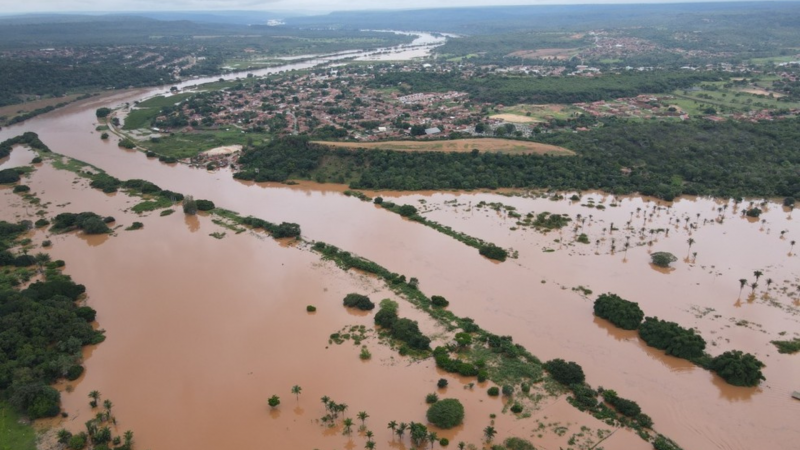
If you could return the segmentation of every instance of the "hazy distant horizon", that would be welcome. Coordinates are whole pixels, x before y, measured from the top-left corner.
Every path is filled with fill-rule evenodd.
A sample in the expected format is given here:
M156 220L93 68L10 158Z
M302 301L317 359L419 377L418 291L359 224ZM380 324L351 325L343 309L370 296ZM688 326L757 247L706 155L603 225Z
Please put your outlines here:
M499 0L440 0L434 3L424 0L387 0L378 5L368 0L178 0L127 0L124 9L110 10L108 2L100 0L78 0L68 1L46 0L29 0L25 2L13 2L9 0L0 0L0 10L2 15L40 13L101 13L160 12L232 12L239 11L288 12L297 11L311 13L326 13L336 11L375 10L404 10L461 7L564 5L639 4L676 3L698 4L702 3L781 2L795 2L799 0L704 0L700 1L684 0Z

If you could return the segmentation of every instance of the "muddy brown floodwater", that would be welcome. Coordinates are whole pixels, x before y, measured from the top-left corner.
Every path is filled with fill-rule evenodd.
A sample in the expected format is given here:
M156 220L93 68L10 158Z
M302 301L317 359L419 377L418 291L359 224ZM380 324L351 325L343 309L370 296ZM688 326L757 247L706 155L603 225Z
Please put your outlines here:
M471 235L520 251L519 258L498 265L478 256L477 251L431 229L342 194L341 187L304 183L290 187L237 182L227 173L168 166L101 141L95 131L94 109L138 99L142 91L85 101L0 131L0 140L31 130L55 151L89 162L120 178L145 178L165 188L212 200L219 206L268 220L300 222L305 238L328 242L375 261L393 271L418 278L425 293L447 296L454 314L473 317L485 330L512 337L542 359L560 357L581 363L591 384L609 387L638 402L660 430L687 449L794 449L800 441L800 404L789 395L800 388L800 355L780 355L769 340L797 338L800 332L800 259L789 243L800 238L798 219L772 201L759 221L741 218L742 205L711 199L682 199L670 205L635 197L617 199L597 193L584 193L579 203L478 193L381 194L426 208L425 216ZM325 349L328 335L348 324L370 324L369 317L351 316L339 306L342 295L353 290L377 290L375 297L389 296L380 284L338 271L309 252L242 234L215 240L207 234L223 230L202 217L188 224L180 213L160 218L157 213L143 219L145 230L120 233L99 245L69 237L58 240L51 253L68 261L68 272L89 287L90 301L109 337L86 360L86 375L64 399L75 424L84 423L87 390L98 389L116 402L123 427L134 429L146 449L252 447L263 444L333 448L348 445L340 435L326 437L314 420L322 416L321 395L348 403L353 411L368 410L376 436L388 437L386 421L424 420L423 398L440 376L429 362L413 364L370 341L373 360L362 364L352 343ZM756 388L731 387L713 374L643 345L635 334L617 330L592 315L592 300L607 291L638 302L646 313L696 328L707 339L712 356L733 348L749 351L766 363L766 381ZM121 194L111 197L67 183L76 189L44 189L56 172L44 166L34 176L34 191L45 201L93 211L106 207L115 215L134 202ZM577 244L572 226L545 234L515 227L516 218L476 205L482 201L512 205L521 213L550 211L588 218L579 232L587 234L590 244ZM447 391L468 401L468 423L455 439L476 442L491 413L500 409L476 387L474 393L459 387ZM531 431L547 410L560 411L557 401L527 420L514 420L498 413L499 435L523 435L542 448L564 447ZM649 252L670 251L679 257L674 270L665 274L651 268ZM589 421L589 428L601 427L589 417L563 407L561 422ZM634 448L643 441L624 441L619 432L602 445L606 448ZM271 419L264 402L274 393L283 397L279 415ZM752 296L748 286L740 295L739 278L754 282L753 270L765 272ZM429 333L436 329L405 304L402 312L422 321ZM298 405L289 393L293 384L304 386ZM306 316L305 304L325 305L313 316ZM586 297L573 290L580 285L594 292ZM606 209L588 207L590 197Z

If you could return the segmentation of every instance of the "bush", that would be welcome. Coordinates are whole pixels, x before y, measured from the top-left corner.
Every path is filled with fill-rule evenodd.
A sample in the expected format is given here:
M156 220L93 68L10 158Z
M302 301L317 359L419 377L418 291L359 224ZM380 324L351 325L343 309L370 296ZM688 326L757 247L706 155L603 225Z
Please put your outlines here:
M413 216L417 214L417 210L414 206L410 205L402 205L397 210L400 215L405 217L409 217Z
M6 169L4 170L0 170L0 184L8 184L15 183L20 181L20 177L16 170L12 169Z
M200 211L210 211L216 208L213 202L208 200L204 200L198 199L197 201L196 199L197 210Z
M585 380L585 375L581 367L576 362L567 362L562 359L554 359L545 363L544 367L557 382L569 386L575 384L582 384Z
M575 384L571 386L574 396L574 405L579 409L583 410L596 408L599 403L597 399L598 393L590 387L585 384Z
M296 238L300 236L301 233L300 224L283 222L271 231L273 238L278 239L291 237Z
M50 224L50 222L46 219L41 218L43 219L38 219L35 223L35 227L37 228L41 228L46 226Z
M109 133L105 132L103 132L100 137L101 137L101 140L107 140L109 137Z
M458 426L463 422L464 416L464 408L460 401L456 399L445 399L431 405L427 412L426 416L429 422L442 429L449 429Z
M446 307L450 304L449 303L444 297L436 295L435 295L431 297L431 302L432 306L441 308Z
M381 197L376 197L373 202L379 205L383 203L384 199Z
M435 393L431 393L426 395L426 400L425 398L426 403L431 404L436 403L439 399L437 394Z
M448 386L448 382L446 379L442 378L438 380L437 385L438 388L445 388Z
M446 438L441 438L439 441L440 446L445 447L449 445L449 440Z
M13 188L13 193L25 193L30 191L31 190L29 186L25 185L18 185Z
M93 217L84 221L81 227L85 234L94 235L111 233L110 228L99 218Z
M140 222L133 222L132 225L126 228L126 231L132 231L142 229L144 226L144 224Z
M382 307L375 316L374 320L375 324L384 328L391 329L399 318L395 310L387 309Z
M513 395L514 389L512 386L508 385L503 385L502 388L502 392L504 396L509 396Z
M83 366L78 365L74 365L68 369L66 376L67 379L71 381L77 380L82 374L84 370Z
M104 118L108 116L112 111L111 109L105 107L101 107L96 110L96 117L99 118Z
M349 293L343 300L344 306L356 308L364 311L368 311L374 309L375 305L367 296L355 293Z
M749 217L758 218L762 214L762 210L759 208L753 208L746 211L746 215Z
M665 268L669 268L671 263L677 261L677 257L670 253L666 252L656 252L651 255L651 262L655 265L659 267Z
M128 149L132 149L136 148L136 143L130 139L129 138L125 138L118 143L118 146L124 148Z
M43 162L42 158L38 156L37 156L33 158L31 162L33 164L38 164Z
M510 409L512 413L517 414L521 413L523 410L523 408L521 404L517 403L515 403Z
M52 241L48 240L44 240L42 243L42 247L48 248L49 247L52 245Z
M666 354L686 359L695 359L703 356L706 344L703 338L699 335L695 334L694 330L683 328L676 323L660 320L656 317L647 317L640 326L639 331L640 336L645 342L649 346L664 350Z
M641 409L637 403L635 402L618 396L616 392L612 390L605 390L602 394L603 399L610 404L620 413L628 417L634 418L640 414L641 414Z
M528 441L522 438L516 437L512 437L504 440L504 447L508 450L536 450L534 446Z
M79 433L81 434L73 435L70 439L68 445L69 449L74 450L81 450L85 448L87 443L87 437L85 433Z
M421 333L416 322L406 318L399 318L394 325L391 333L393 337L407 343L412 348L418 350L430 350L430 339Z
M482 255L488 258L503 262L507 259L508 254L506 250L497 246L493 244L489 244L484 246L480 247L479 252Z
M317 308L316 307L312 305L308 305L306 308L307 312L316 312Z
M493 397L499 396L500 392L499 388L496 386L492 386L494 387L490 387L487 391L487 394L490 396L495 396Z
M594 303L594 312L597 316L607 320L616 326L628 330L634 330L638 328L645 315L638 304L621 298L615 294L601 294Z
M757 386L761 380L765 380L761 370L765 365L751 354L745 354L740 351L728 351L712 359L711 367L717 374L730 384L737 386Z

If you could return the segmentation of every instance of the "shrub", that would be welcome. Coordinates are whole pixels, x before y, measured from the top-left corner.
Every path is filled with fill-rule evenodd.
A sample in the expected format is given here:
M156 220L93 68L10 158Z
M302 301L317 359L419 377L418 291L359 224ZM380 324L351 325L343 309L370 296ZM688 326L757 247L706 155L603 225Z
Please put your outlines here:
M384 328L391 329L394 325L398 318L396 311L382 307L375 316L374 320L375 324Z
M425 398L426 403L431 404L436 403L439 399L437 394L435 393L430 393L426 395L426 400Z
M460 401L456 399L445 399L431 405L428 410L426 416L429 422L442 429L449 429L458 426L463 422L464 416L464 408Z
M530 385L526 383L522 383L520 388L523 393L528 394L530 391Z
M112 216L108 216L104 218L103 217L103 222L107 224L112 223L116 221L114 217Z
M497 246L493 244L488 244L480 247L479 252L482 255L488 258L503 262L507 259L508 254L506 250Z
M18 185L13 188L13 193L25 193L30 191L31 190L29 186L25 185Z
M197 210L200 211L210 211L216 208L212 201L199 199L197 201L196 199Z
M594 409L599 403L597 399L598 392L585 384L574 384L571 386L574 396L574 405L582 410L589 409Z
M274 239L278 239L292 237L296 238L300 236L301 233L300 224L283 222L282 223L270 231Z
M106 224L103 220L98 217L92 217L87 219L83 222L81 227L84 233L91 235L106 234L111 233L111 230Z
M536 450L534 446L528 441L522 438L516 437L512 437L504 440L504 447L508 450Z
M523 410L523 408L521 404L517 403L515 403L510 409L512 413L517 414L521 413Z
M133 149L136 147L136 143L130 139L129 138L125 138L118 143L118 146L124 148L129 149Z
M765 365L751 354L745 354L740 351L728 351L712 359L711 367L717 374L730 384L737 386L757 386L761 380L765 380L761 370Z
M669 355L687 359L693 359L703 356L706 344L703 338L699 335L695 334L694 330L683 328L676 323L660 320L656 317L647 317L640 326L639 331L640 337L644 340L647 345L663 350Z
M101 107L96 110L96 117L99 118L104 118L108 116L112 111L112 110L106 107Z
M316 307L312 305L308 305L306 308L307 312L316 312L317 308Z
M603 399L610 404L620 413L628 417L634 418L640 414L641 414L641 409L637 403L635 402L618 396L616 392L612 390L604 390L602 394Z
M440 446L445 447L449 445L449 440L446 438L441 438L439 441Z
M44 240L42 243L42 247L44 247L46 248L51 246L52 244L53 243L49 240Z
M101 137L101 140L107 140L109 137L109 133L105 132L103 132L100 137Z
M409 217L413 216L417 214L417 208L411 205L402 205L397 210L400 215L405 217Z
M43 219L38 219L35 223L35 227L37 228L41 228L46 226L50 224L50 222L46 219L41 218Z
M127 231L131 231L138 230L144 227L143 223L139 222L133 222L132 225L126 228Z
M37 156L33 158L31 162L33 164L38 164L43 162L42 158L38 156Z
M498 387L496 386L492 386L487 390L487 394L490 396L499 396L500 391Z
M655 265L659 267L665 268L669 268L671 263L677 261L677 257L670 253L666 252L656 252L651 255L651 262Z
M82 366L78 365L74 365L68 369L66 376L67 379L71 381L77 380L81 375L83 373L84 369Z
M371 353L366 346L362 346L359 357L363 360L367 360L371 359Z
M81 450L86 447L87 441L87 437L85 433L81 433L73 436L69 440L68 447L72 450Z
M450 304L449 303L444 297L436 295L435 295L431 297L431 302L432 306L441 308L446 307Z
M379 196L374 199L374 203L379 205L383 203L384 199L383 198Z
M430 350L430 339L421 333L416 322L406 318L399 318L394 325L391 333L393 337L407 343L412 348L418 350Z
M508 385L503 385L502 388L502 392L504 396L509 396L513 395L514 389L512 386Z
M594 314L609 321L618 327L628 330L634 330L638 328L645 315L638 304L621 298L615 294L601 294L594 303Z
M280 404L280 400L278 396L277 395L273 395L268 399L268 403L271 408L275 408L276 407Z
M440 378L437 383L437 387L440 388L446 388L448 385L448 380L444 379L445 378Z
M374 309L375 305L367 296L355 293L350 293L343 299L344 306L349 307L353 307L361 310L368 311Z
M749 217L758 218L762 214L762 210L759 208L753 208L746 211L746 215Z
M567 362L562 359L554 359L545 363L544 367L556 381L567 386L575 384L582 384L585 380L585 376L581 366L574 362Z
M18 182L20 179L20 177L16 170L12 169L6 169L4 170L0 170L0 184L9 184Z

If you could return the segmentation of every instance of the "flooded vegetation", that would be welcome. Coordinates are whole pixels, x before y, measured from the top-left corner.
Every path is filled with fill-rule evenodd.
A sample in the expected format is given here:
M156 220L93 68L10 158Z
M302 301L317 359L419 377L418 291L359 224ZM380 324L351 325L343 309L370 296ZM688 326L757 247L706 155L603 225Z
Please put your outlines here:
M97 108L115 108L163 92L163 88L120 92L88 99L0 131L2 141L31 131L39 134L13 144L0 169L13 169L21 178L0 187L0 220L27 223L15 259L25 248L68 263L58 271L87 287L81 303L94 312L81 355L83 370L55 383L65 416L48 424L78 437L91 424L104 440L133 441L124 430L136 430L135 447L156 450L175 448L398 448L465 443L478 447L524 438L538 448L673 448L672 440L683 448L792 448L800 437L791 392L798 389L800 322L800 261L795 244L800 228L784 199L680 197L672 201L599 192L477 191L350 191L346 185L302 181L285 184L233 179L233 171L167 163L99 138ZM738 380L718 376L743 354L758 359L759 376ZM113 400L113 406L89 404L96 391ZM666 333L685 346L658 340Z

